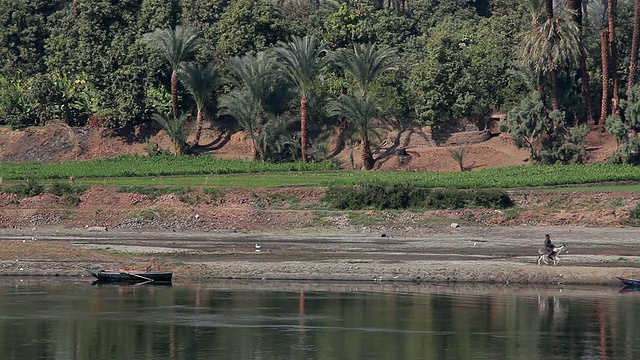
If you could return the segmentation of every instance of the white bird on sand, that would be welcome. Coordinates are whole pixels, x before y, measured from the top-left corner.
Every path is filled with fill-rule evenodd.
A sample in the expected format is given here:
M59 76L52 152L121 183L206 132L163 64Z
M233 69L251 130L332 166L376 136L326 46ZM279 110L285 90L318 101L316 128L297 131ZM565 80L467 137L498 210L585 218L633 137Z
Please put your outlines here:
M256 244L255 245L255 249L256 251L260 251L261 247L260 245Z

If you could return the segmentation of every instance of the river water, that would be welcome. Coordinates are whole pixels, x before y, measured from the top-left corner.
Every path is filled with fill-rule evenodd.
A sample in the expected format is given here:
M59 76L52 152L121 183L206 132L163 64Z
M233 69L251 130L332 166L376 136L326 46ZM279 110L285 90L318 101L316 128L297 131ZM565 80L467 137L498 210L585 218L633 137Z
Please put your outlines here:
M17 280L0 282L0 359L455 359L640 359L640 310L640 292L618 292L618 288L550 288L544 289L402 285L378 286L367 284L320 285L308 284L280 286L262 282L255 284L248 283L196 284L165 286L100 286L78 281L57 281L28 282Z

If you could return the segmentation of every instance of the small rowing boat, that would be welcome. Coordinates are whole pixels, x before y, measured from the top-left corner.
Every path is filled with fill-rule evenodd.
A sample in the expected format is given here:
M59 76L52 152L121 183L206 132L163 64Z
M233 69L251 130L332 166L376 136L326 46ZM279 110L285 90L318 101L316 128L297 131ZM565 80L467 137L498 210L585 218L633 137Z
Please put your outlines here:
M86 269L89 273L100 281L109 282L172 282L172 272L166 271L155 271L123 270L102 270Z
M625 286L632 287L640 287L640 280L618 277L618 278Z

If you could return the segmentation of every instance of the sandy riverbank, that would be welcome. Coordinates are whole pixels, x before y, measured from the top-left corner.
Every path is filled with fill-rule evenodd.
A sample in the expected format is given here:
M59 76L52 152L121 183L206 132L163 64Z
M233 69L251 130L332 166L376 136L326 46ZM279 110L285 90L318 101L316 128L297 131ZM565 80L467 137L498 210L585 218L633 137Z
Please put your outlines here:
M85 276L85 267L117 268L127 265L143 268L148 266L174 270L175 282L206 281L218 279L270 280L365 281L407 283L435 283L540 284L617 284L616 276L640 277L640 251L637 240L638 230L634 228L539 227L529 226L505 227L465 226L453 228L444 225L385 235L356 227L341 230L317 228L300 231L268 232L185 232L114 230L102 232L56 227L32 229L0 229L0 275L23 276ZM561 257L557 266L537 266L536 261L537 249L542 245L544 233L550 233L557 244L565 243L570 251ZM255 244L261 245L260 251L256 251Z

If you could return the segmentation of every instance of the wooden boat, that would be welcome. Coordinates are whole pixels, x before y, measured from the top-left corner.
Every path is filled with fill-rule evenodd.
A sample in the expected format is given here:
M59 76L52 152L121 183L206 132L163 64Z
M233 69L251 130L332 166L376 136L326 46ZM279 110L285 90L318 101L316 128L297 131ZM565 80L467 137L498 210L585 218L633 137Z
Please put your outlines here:
M86 269L89 273L100 281L109 282L172 282L172 272L166 271L148 271L130 270L126 269L122 270L102 270Z
M618 277L618 278L625 286L632 287L640 287L640 280Z

